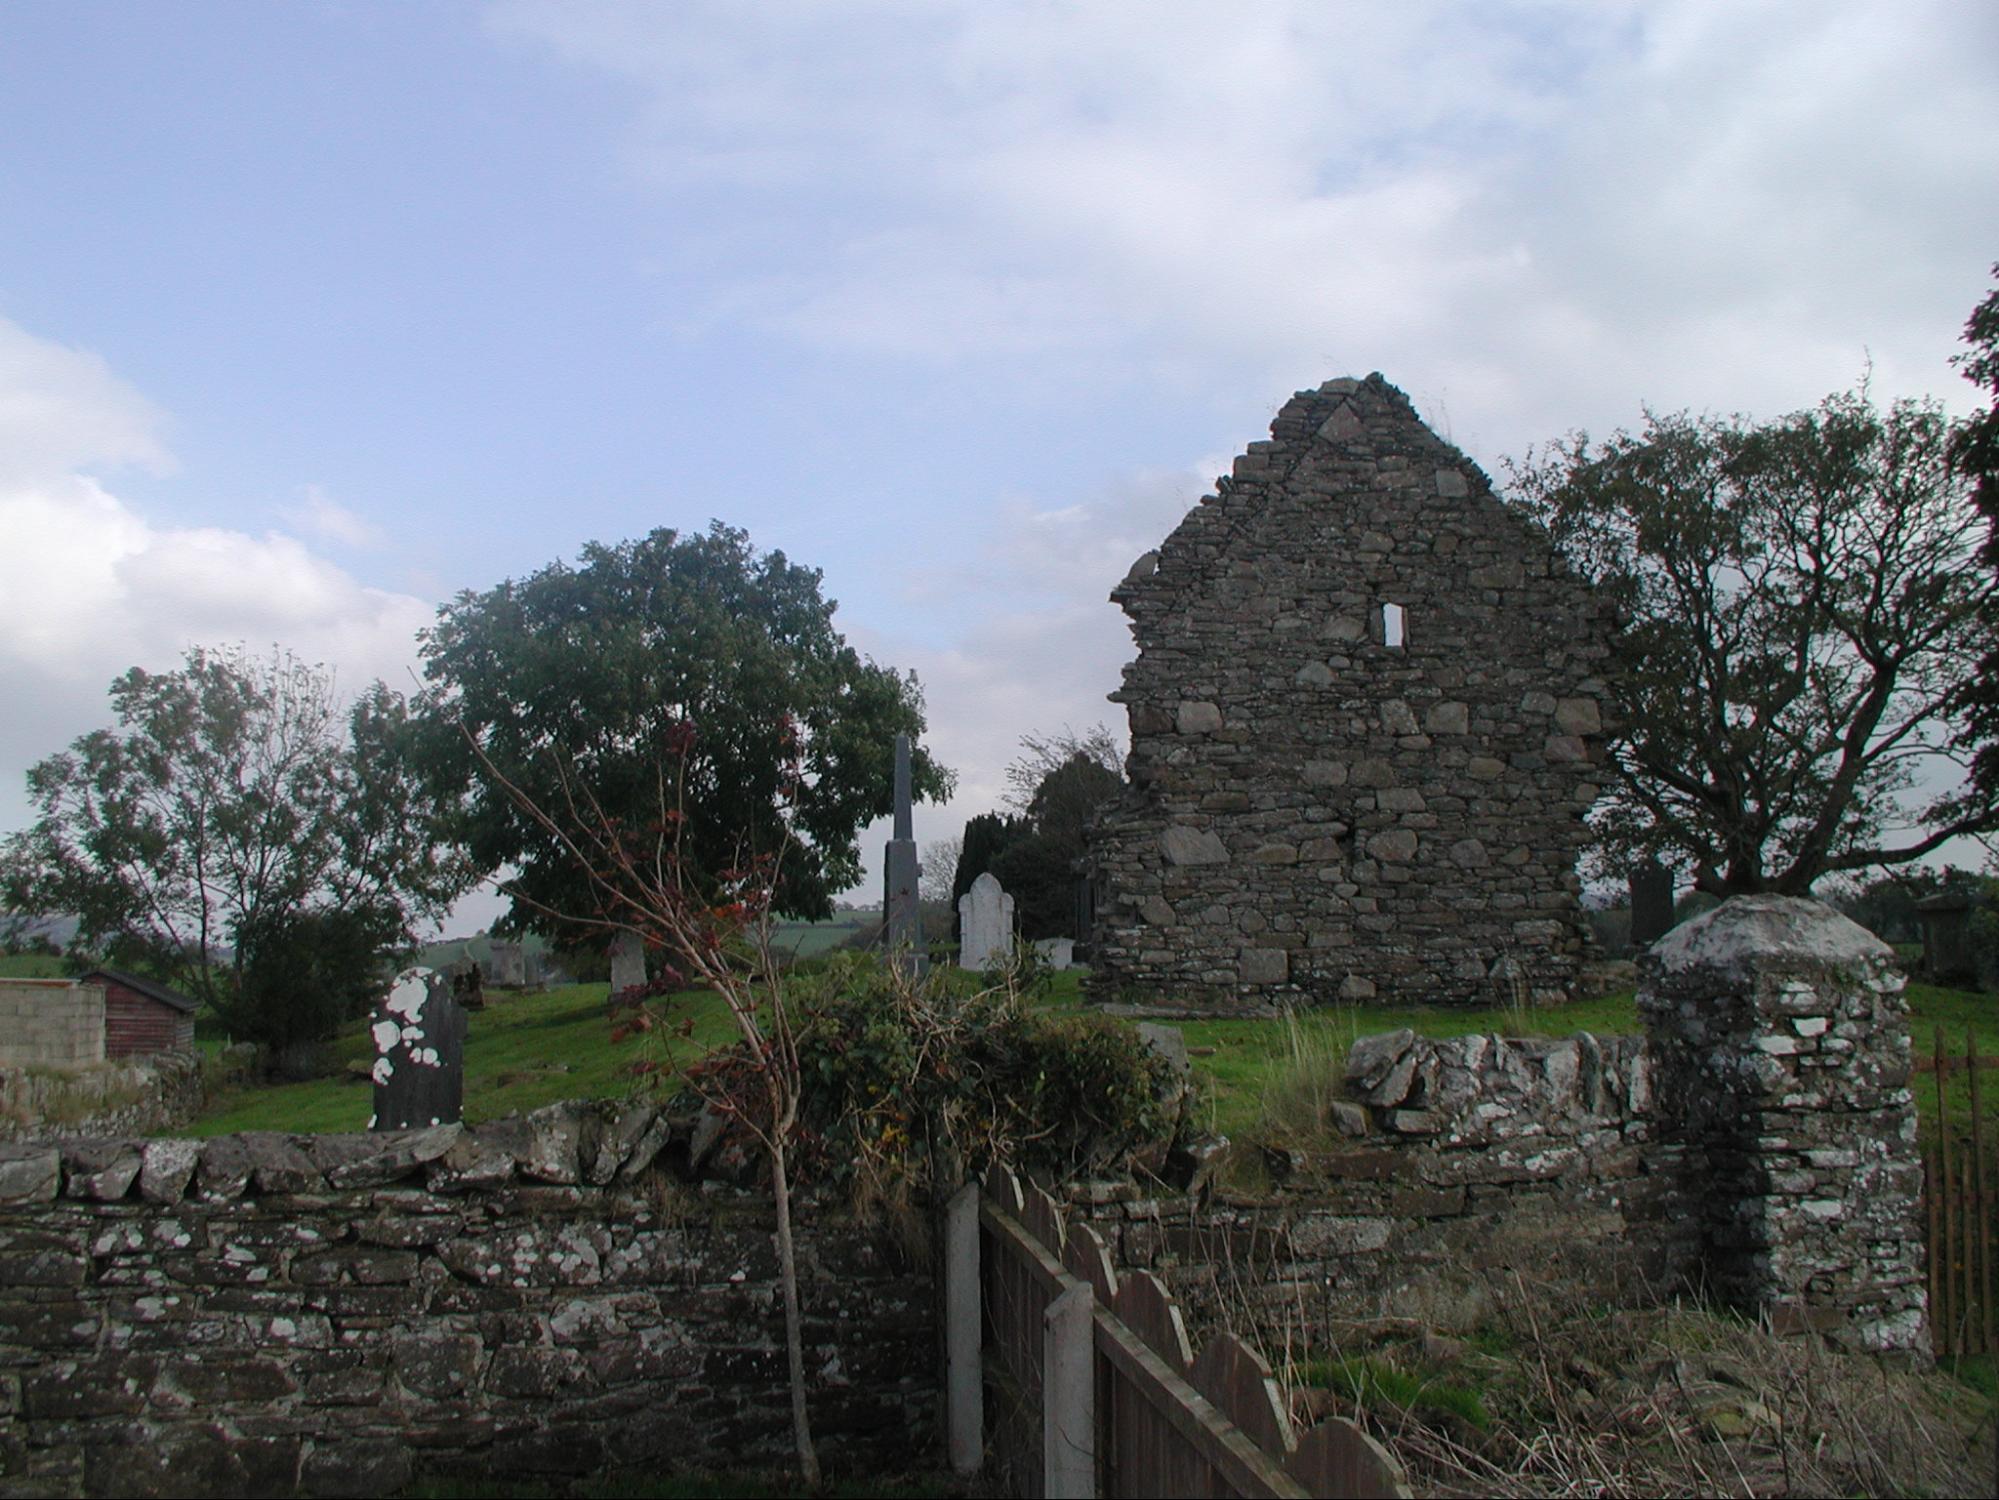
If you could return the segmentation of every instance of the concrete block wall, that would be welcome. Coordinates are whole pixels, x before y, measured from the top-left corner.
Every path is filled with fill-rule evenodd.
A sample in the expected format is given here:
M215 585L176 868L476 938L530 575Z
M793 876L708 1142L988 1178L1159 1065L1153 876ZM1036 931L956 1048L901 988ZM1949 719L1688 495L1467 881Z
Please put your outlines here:
M0 1066L82 1067L105 1060L105 991L102 985L81 985L62 980L0 979Z

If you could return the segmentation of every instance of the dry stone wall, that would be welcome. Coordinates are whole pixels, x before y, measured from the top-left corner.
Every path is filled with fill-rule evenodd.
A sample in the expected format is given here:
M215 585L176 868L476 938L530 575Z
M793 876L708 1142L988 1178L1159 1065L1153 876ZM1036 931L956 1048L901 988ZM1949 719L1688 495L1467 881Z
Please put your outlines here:
M666 1192L657 1159L687 1143L652 1112L553 1106L527 1119L358 1136L73 1141L0 1147L0 1493L381 1495L420 1475L561 1487L584 1476L642 1469L649 1475L787 1461L790 1423L771 1221L763 1195L714 1181ZM937 1365L931 1280L889 1246L818 1202L798 1206L798 1240L816 1435L834 1467L906 1466L934 1434Z
M78 1069L0 1067L0 1141L44 1137L56 1132L77 1136L136 1135L178 1129L194 1117L205 1100L200 1059L190 1053L160 1053L122 1062L109 1062Z
M1431 1040L1406 1030L1360 1040L1349 1053L1345 1101L1335 1107L1335 1121L1349 1138L1335 1150L1264 1146L1272 1190L1162 1195L1135 1182L1086 1182L1068 1189L1075 1210L1096 1226L1120 1266L1159 1273L1203 1326L1253 1324L1266 1348L1324 1347L1342 1328L1420 1306L1407 1295L1413 1285L1484 1284L1511 1296L1513 1275L1606 1299L1685 1281L1699 1264L1697 1191L1681 1169L1682 1151L1655 1138L1650 1064L1643 1037L1504 1038L1490 1035Z
M1339 1149L1263 1148L1275 1186L1270 1195L1159 1195L1138 1183L1092 1182L1072 1188L1123 1266L1159 1271L1197 1311L1249 1310L1268 1339L1366 1317L1436 1270L1519 1274L1527 1287L1559 1279L1610 1294L1638 1283L1655 1291L1697 1289L1786 1330L1813 1329L1859 1350L1924 1358L1928 1350L1918 1158L1907 1017L1892 949L1817 902L1761 896L1737 898L1669 934L1645 959L1638 996L1645 1036L1562 1038L1420 1037L1408 1030L1360 1039L1348 1052L1344 1098L1330 1112L1346 1143Z
M1101 820L1092 853L1097 905L1093 991L1099 998L1183 1004L1560 998L1573 982L1587 941L1574 866L1596 785L1603 652L1596 604L1530 525L1498 501L1477 465L1427 430L1401 392L1377 375L1298 393L1216 489L1111 594L1129 615L1139 652L1116 695L1130 712L1130 790Z

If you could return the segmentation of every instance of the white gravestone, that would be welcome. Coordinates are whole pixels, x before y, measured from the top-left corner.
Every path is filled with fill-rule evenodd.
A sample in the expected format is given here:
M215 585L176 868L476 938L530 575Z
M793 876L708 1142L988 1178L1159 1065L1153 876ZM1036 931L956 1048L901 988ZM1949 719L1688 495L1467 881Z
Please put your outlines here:
M611 970L611 994L615 995L626 989L645 986L649 980L643 942L631 933L619 933L610 946Z
M1012 951L1015 902L990 872L980 874L959 902L961 941L960 967L969 970L982 970L1007 958Z
M499 988L520 988L526 985L526 972L523 948L520 943L492 941L489 946L489 961L485 975L487 982Z
M1035 951L1052 970L1062 971L1074 967L1074 954L1075 940L1067 937L1040 939L1034 942Z

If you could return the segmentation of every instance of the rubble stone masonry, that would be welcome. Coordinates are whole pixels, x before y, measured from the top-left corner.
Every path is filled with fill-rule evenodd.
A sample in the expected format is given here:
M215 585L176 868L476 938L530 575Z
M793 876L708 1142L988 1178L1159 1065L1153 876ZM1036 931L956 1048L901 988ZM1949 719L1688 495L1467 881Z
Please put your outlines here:
M354 1136L241 1135L199 1140L108 1138L0 1145L0 1495L386 1495L418 1479L563 1488L600 1476L785 1466L790 1457L790 1413L769 1195L718 1181L680 1184L657 1163L674 1148L666 1123L649 1108L556 1104L523 1119ZM814 1428L827 1463L842 1471L905 1467L935 1432L936 1362L932 1281L894 1248L821 1200L795 1200Z
M1127 794L1102 819L1091 850L1097 909L1092 992L1098 999L1248 1009L1275 1002L1546 1002L1570 989L1587 942L1574 867L1597 786L1604 650L1597 603L1531 524L1499 501L1478 466L1426 428L1402 393L1377 375L1300 392L1158 551L1142 557L1112 596L1129 615L1139 652L1114 699L1128 706L1132 746Z

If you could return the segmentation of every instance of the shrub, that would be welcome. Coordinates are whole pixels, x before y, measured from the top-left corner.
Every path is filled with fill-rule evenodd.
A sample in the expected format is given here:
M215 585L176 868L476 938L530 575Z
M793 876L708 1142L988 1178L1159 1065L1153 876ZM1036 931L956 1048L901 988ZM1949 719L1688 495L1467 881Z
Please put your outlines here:
M814 974L793 976L789 1001L797 1018L797 1045L804 1090L802 1119L809 1161L817 1175L850 1184L861 1201L903 1202L917 1189L955 1184L965 1173L998 1164L1061 1175L1102 1165L1163 1134L1170 1124L1160 1103L1166 1067L1131 1029L1109 1019L1033 1010L1015 984L1004 983L966 993L964 980L948 973L914 984L872 957L844 953ZM713 1078L742 1062L732 1051L707 1064Z

